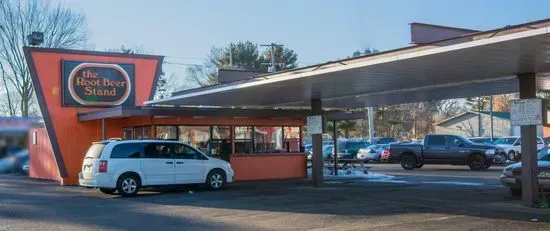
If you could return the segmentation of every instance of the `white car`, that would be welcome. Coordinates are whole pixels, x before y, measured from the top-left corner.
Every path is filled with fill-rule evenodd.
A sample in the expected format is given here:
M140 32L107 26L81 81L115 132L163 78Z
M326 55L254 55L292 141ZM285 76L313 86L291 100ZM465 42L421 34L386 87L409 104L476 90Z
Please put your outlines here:
M509 160L518 160L521 154L521 141L520 136L511 136L507 137L504 137L497 139L494 143L499 146L503 148L507 155ZM537 137L537 150L540 150L545 147L545 143L541 137Z
M110 140L93 143L85 155L79 179L79 185L86 187L99 188L102 193L112 194L116 191L123 196L135 196L141 188L158 186L192 184L205 184L209 189L216 190L220 189L233 181L234 172L228 162L206 156L191 146L176 141L160 140Z

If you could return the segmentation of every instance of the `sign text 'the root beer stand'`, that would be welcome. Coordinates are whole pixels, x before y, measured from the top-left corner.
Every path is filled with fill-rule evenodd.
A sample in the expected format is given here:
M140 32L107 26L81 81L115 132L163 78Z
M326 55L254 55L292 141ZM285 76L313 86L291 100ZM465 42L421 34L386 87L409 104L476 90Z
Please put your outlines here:
M62 63L63 94L62 101L63 106L87 106L106 107L122 105L125 106L131 106L135 105L135 88L134 90L135 69L134 64L110 63L103 63L63 60Z

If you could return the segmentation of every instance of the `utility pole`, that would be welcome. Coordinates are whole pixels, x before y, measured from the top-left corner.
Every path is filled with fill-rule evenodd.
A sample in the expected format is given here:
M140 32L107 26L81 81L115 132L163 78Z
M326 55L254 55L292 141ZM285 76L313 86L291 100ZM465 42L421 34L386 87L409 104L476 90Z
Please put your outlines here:
M368 112L368 116L369 132L369 142L370 144L374 144L375 129L374 126L374 109L372 106L367 108Z
M276 65L284 65L284 63L276 63L276 57L275 55L276 47L280 47L282 50L283 45L274 43L269 43L271 44L264 44L259 46L267 47L271 47L271 63L261 63L264 65L270 65L269 73L270 72L277 72Z
M478 136L481 137L482 137L482 124L481 107L481 103L482 97L477 97L478 111Z
M490 128L491 126L490 130L491 142L494 142L494 136L493 119L493 96L490 96Z
M233 59L232 55L233 47L233 43L230 43L229 46L229 65L230 69L233 69Z

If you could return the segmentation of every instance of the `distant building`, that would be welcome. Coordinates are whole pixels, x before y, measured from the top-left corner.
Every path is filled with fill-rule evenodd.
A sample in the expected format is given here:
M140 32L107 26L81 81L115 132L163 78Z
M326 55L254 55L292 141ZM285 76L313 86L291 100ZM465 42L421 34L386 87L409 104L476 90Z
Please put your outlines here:
M491 132L490 115L489 111L481 111L482 129L482 135L478 134L478 124L479 112L469 111L446 119L437 123L435 127L437 134L451 134L460 135L466 137L489 136ZM510 117L510 112L493 112L493 131L495 137L510 136L520 136L520 128L517 126L511 126ZM537 126L537 136L543 136L543 126Z

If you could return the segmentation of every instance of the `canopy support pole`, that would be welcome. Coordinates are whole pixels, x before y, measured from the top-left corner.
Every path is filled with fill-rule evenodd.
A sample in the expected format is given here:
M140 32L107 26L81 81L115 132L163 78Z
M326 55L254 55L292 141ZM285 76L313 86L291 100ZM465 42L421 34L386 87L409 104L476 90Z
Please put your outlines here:
M322 143L322 134L312 134L312 175L313 187L318 188L322 186L323 180L323 166ZM312 115L322 115L322 105L320 99L311 99L311 105Z
M537 125L528 125L526 126L521 126L521 152L522 174L522 199L524 204L531 207L538 201L537 158ZM535 73L518 74L519 81L520 99L527 99L536 98L536 77Z

